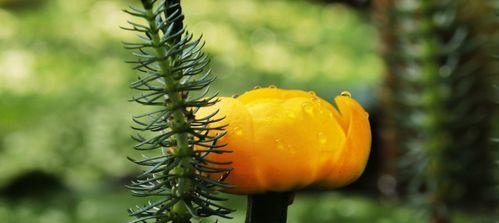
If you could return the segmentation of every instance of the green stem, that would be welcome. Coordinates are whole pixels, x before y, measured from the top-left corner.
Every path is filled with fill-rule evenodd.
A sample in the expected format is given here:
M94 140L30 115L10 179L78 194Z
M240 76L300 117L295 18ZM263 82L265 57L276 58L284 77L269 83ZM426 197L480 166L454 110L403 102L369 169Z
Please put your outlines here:
M248 203L246 219L246 223L286 223L287 219L287 214L288 206L293 202L294 196L294 192L268 192L270 193L250 195L248 197Z
M175 191L177 196L184 198L191 195L193 189L191 179L188 177L194 172L194 168L189 161L189 155L192 154L192 149L189 145L189 137L185 129L189 127L187 118L184 114L182 105L183 99L181 93L174 91L175 88L179 81L173 77L170 67L171 69L172 58L167 58L165 45L160 44L161 41L158 28L154 20L153 11L152 7L148 7L145 3L148 17L148 22L151 29L155 33L150 33L150 37L154 46L157 58L166 58L168 59L158 61L160 69L160 71L165 83L165 89L168 93L169 98L165 102L165 106L169 106L172 110L172 119L169 121L171 130L178 132L174 135L176 142L176 147L174 153L180 160L179 164L172 172L180 177L176 185L173 185L172 191ZM181 201L176 203L172 209L173 223L186 223L190 222L191 215L189 213L185 203Z

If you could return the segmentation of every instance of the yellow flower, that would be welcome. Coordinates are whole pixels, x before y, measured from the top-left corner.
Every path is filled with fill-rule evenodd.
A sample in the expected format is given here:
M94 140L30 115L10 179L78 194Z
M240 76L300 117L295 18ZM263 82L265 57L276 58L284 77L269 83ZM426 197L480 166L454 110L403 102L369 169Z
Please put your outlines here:
M339 110L338 112L331 104L312 93L296 90L284 90L271 87L249 91L237 98L222 97L216 105L200 109L196 115L203 117L219 109L219 113L214 118L226 117L223 121L214 125L228 124L227 133L218 143L227 143L224 149L234 151L230 153L209 155L208 159L224 162L231 161L233 170L226 181L236 187L226 192L238 194L251 194L269 191L287 191L309 187L336 188L353 182L360 176L364 169L369 155L371 140L371 135L367 112L363 109L359 103L347 95L334 98Z

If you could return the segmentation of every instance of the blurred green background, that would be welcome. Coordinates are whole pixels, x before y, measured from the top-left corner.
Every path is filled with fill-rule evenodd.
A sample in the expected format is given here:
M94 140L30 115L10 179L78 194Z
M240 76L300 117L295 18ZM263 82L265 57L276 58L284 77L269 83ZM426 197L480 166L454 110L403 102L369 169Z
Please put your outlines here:
M0 223L124 222L128 219L126 209L140 203L140 199L133 198L122 186L139 170L125 158L133 155L129 117L142 108L126 101L133 93L127 86L137 75L123 60L132 58L130 53L122 48L121 41L134 39L133 34L119 29L118 25L125 25L128 16L120 11L134 1L103 0L0 0L0 192ZM239 94L256 86L276 85L283 88L296 88L313 91L329 101L342 90L348 90L368 108L375 107L375 96L384 72L383 61L377 52L379 42L376 27L365 14L341 4L320 4L308 1L191 0L183 2L188 29L198 34L203 34L207 44L205 48L212 58L214 71L218 79L213 89L220 90L223 95ZM299 194L290 210L289 223L367 222L386 223L423 222L426 216L398 198L386 198L374 195L360 195L358 190L348 191ZM488 214L462 211L454 214L455 222L486 222L493 218ZM235 220L222 222L244 222L245 197L233 197L230 202L236 207Z

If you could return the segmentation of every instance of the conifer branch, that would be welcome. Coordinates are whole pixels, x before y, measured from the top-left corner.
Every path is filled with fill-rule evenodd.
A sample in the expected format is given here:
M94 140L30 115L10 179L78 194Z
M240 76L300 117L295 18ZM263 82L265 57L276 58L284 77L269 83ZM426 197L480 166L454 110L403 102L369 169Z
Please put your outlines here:
M131 223L165 222L182 223L190 222L191 218L217 216L228 218L231 210L215 203L225 199L218 196L219 190L231 187L223 181L225 177L219 180L209 179L210 174L219 174L226 176L232 170L227 167L228 163L213 163L205 159L208 154L229 152L222 149L217 142L224 134L224 126L210 127L221 119L213 120L214 114L203 117L196 117L196 111L201 107L210 106L217 102L214 95L208 97L208 88L215 79L210 75L208 58L202 51L203 43L201 38L193 39L193 35L187 32L183 26L184 18L179 0L141 0L142 8L132 7L124 12L146 21L146 25L130 22L130 26L123 29L139 33L140 42L132 43L124 43L125 48L133 50L137 59L129 62L142 74L130 87L143 93L131 99L139 104L160 108L154 111L135 116L133 128L139 132L133 139L137 141L135 149L155 153L151 155L144 155L143 159L137 160L130 158L132 162L148 168L127 187L138 197L160 198L129 210L130 215L136 218ZM201 91L201 95L194 98L189 95L195 91Z

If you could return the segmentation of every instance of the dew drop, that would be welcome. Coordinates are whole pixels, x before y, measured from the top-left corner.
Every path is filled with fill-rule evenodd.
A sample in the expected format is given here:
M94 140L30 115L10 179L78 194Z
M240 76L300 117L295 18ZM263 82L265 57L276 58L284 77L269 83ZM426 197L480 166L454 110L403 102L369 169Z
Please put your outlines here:
M342 91L340 94L340 96L348 97L351 98L352 96L352 94L348 91Z
M321 115L325 114L324 113L324 109L320 108L322 109L319 109L320 116Z
M319 132L317 135L318 140L320 144L326 144L327 140L327 139L326 135L322 132Z
M230 97L235 98L236 98L240 95L237 94L234 94Z
M235 127L234 130L235 135L240 136L244 133L243 132L241 128L237 127Z
M313 96L316 96L316 92L312 91L308 91L309 94Z
M292 119L296 118L296 114L294 112L290 111L286 111L286 115L289 116L287 117Z
M259 89L262 87L260 86L256 85L258 86L256 86L252 89L256 89L254 90Z
M284 150L284 146L281 139L275 139L275 141L276 145L279 150Z
M276 89L278 87L275 85L269 85L268 88L272 89Z
M302 104L303 110L310 115L314 114L313 113L313 111L314 109L312 104L308 102L306 102Z

